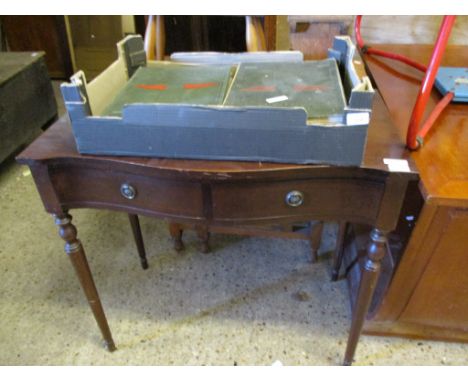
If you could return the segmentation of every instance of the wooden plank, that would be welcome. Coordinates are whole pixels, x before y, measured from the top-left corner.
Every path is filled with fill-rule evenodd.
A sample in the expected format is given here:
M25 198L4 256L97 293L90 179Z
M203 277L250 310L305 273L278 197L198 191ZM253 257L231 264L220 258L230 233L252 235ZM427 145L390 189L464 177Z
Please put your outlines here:
M440 27L442 16L402 16L364 16L362 20L361 29L362 36L365 42L369 44L434 44ZM451 33L449 41L449 45L468 45L468 16L459 15L457 18Z

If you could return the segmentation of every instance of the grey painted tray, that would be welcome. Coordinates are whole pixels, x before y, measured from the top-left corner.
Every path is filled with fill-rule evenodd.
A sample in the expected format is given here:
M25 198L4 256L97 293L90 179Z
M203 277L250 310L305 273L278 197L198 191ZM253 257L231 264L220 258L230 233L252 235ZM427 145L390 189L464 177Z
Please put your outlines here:
M145 156L154 157L281 162L290 163L319 163L339 165L360 165L364 150L374 92L367 77L358 75L352 62L357 58L349 37L336 37L329 59L315 64L300 62L302 55L291 52L284 53L278 52L255 55L255 64L250 54L222 55L222 62L217 64L217 55L207 54L190 55L190 70L201 71L200 78L194 84L213 84L219 81L223 83L224 97L217 91L200 100L196 97L185 97L181 89L187 80L182 78L164 83L163 71L156 71L163 65L182 65L177 63L146 62L141 36L129 36L118 44L119 59L88 85L83 73L79 72L72 77L71 83L62 85L62 91L79 152L86 154ZM291 94L255 94L263 100L273 98L273 102L259 103L241 94L243 69L253 65L263 70L279 68L286 74L282 83L290 87L299 77L308 79L303 85L313 93L298 96L298 101L281 104L281 97L291 98ZM334 105L325 115L308 115L321 102L320 93L324 88L314 83L314 65L325 67L325 72L335 74L339 81L333 85L334 96L326 102ZM138 86L143 72L147 75L143 81L147 89L155 91L136 97L125 97ZM299 76L291 77L292 67L300 67L307 70ZM161 89L167 90L176 89L162 96ZM288 74L292 81L286 81Z

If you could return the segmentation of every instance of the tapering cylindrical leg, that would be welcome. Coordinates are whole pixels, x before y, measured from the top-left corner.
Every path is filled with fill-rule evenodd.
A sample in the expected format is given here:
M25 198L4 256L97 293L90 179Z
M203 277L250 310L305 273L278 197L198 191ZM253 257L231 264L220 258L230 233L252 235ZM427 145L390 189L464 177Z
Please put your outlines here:
M336 245L335 251L333 256L332 273L332 281L337 281L342 263L344 251L344 242L348 226L348 223L345 221L341 221L339 225L337 236Z
M66 242L65 246L65 250L71 261L95 318L103 337L105 346L110 352L116 349L107 321L91 272L81 243L77 238L77 231L74 225L71 224L72 217L65 213L61 215L54 215L55 221L59 228L59 233L62 239Z
M324 224L323 222L318 222L314 224L314 225L311 229L310 243L311 253L311 263L316 263L318 259L318 252L320 248L323 230Z
M138 215L132 214L128 214L129 219L139 256L141 265L143 269L148 269L148 264L142 235Z
M368 312L381 268L381 262L385 255L387 239L385 233L377 229L372 229L370 236L370 241L367 248L367 253L363 269L361 274L361 278L354 310L343 365L351 365L366 316Z
M170 222L172 223L169 223L169 231L174 243L174 249L178 252L182 251L184 249L184 245L182 240L183 230L181 226L179 224Z
M205 226L198 226L197 228L196 226L197 235L200 241L200 251L203 253L209 253L211 250L209 243L210 234L208 228Z
M165 50L166 45L165 28L165 23L164 16L160 15L158 15L153 17L157 18L156 19L155 29L156 41L155 46L156 50L155 55L156 53L156 60L160 60L160 61L164 60Z

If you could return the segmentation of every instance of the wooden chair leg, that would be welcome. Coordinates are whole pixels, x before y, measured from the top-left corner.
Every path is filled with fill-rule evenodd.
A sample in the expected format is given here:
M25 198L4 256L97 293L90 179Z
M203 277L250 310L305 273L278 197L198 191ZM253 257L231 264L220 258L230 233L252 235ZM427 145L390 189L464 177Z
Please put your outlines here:
M152 15L148 17L147 27L145 31L144 42L144 46L146 54L148 60L164 60L165 50L165 33L164 16L158 15L159 16Z
M355 305L343 365L348 366L352 364L355 352L365 319L369 309L380 272L381 268L381 262L385 255L386 251L387 238L385 233L377 229L372 229L370 236L370 241L367 248L367 253L362 273Z
M310 239L311 255L311 263L316 263L318 259L318 252L320 248L324 224L323 222L316 222L312 228L311 229Z
M146 256L142 234L138 216L133 214L128 214L129 219L139 256L141 265L143 269L148 269L148 264Z
M170 222L172 223L169 223L169 231L171 236L173 240L174 249L178 252L182 251L184 249L184 245L182 240L183 230L181 226L179 224Z
M338 224L339 226L337 236L335 251L333 256L332 275L331 281L338 281L339 274L341 267L343 258L346 233L349 226L349 222L343 221Z
M207 227L205 226L197 226L196 228L198 239L199 237L200 243L200 251L203 253L208 253L211 251L209 243L209 240L210 234Z
M262 25L260 19L256 16L245 16L246 26L246 46L248 52L265 51L266 49L266 41Z
M164 16L160 15L154 17L156 17L156 27L155 25L156 33L156 53L155 51L156 56L156 60L164 60L165 52L166 39L165 36L165 29Z

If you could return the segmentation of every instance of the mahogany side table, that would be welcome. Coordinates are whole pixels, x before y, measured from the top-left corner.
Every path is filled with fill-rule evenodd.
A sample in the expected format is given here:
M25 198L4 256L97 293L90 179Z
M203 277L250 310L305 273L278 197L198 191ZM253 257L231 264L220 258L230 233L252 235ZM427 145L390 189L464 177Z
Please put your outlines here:
M380 95L376 94L365 155L361 167L338 167L322 165L300 165L247 162L232 162L158 159L150 158L92 156L80 155L77 151L69 123L63 119L57 122L17 157L18 162L29 166L46 211L54 216L60 235L65 241L65 250L71 260L108 349L114 351L115 345L83 249L69 211L74 208L98 208L128 212L135 223L138 215L152 216L184 224L212 224L230 226L285 224L315 220L365 223L372 228L349 335L344 364L351 365L364 320L379 276L381 262L386 253L387 234L395 228L408 184L418 176L400 138L391 121L386 107ZM410 171L406 172L389 172L383 158L408 159ZM288 196L292 193L298 197L292 198L299 203L288 203ZM139 228L134 223L135 233Z

